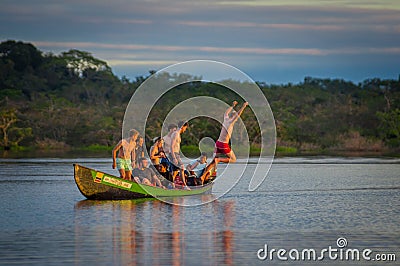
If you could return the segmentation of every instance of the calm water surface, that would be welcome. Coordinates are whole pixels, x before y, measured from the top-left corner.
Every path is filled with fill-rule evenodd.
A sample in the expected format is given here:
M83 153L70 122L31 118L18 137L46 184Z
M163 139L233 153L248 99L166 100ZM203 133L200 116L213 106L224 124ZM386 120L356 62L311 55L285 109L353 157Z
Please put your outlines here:
M262 261L257 258L257 251L267 244L269 249L314 249L319 251L330 246L337 248L337 238L344 237L347 241L347 248L362 250L368 248L373 251L371 258L376 254L395 254L398 262L328 260L328 256L318 263L337 265L361 264L376 265L398 265L400 257L400 160L395 159L290 158L276 159L266 180L255 192L248 192L249 177L244 176L232 191L210 204L194 207L182 207L166 204L156 200L96 201L85 200L78 190L73 179L73 163L78 163L114 174L110 159L0 159L0 264L5 265L230 265L314 264L318 262L310 261L281 261L276 257ZM218 196L222 191L215 185L213 195L197 196L196 201ZM239 163L234 166L241 170L244 166Z

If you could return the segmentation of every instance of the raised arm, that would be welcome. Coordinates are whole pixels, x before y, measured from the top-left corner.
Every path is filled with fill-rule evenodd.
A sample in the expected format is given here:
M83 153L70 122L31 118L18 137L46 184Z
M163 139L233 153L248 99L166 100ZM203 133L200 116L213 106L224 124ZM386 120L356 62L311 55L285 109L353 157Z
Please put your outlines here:
M233 108L239 103L236 101L235 100L232 104L232 106L231 106L226 110L224 114L224 118L230 117L229 116L230 112L234 109Z
M244 110L248 105L248 102L245 102L239 110L234 118L235 121L240 117Z

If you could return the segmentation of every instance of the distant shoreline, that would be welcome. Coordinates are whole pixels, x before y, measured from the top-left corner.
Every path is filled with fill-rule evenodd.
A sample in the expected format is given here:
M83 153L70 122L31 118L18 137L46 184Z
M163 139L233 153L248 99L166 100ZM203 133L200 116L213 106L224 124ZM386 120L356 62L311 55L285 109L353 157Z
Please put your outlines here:
M24 150L8 150L10 151L0 150L0 158L8 159L29 158L106 158L111 157L111 148L107 149L83 149L55 150L28 149ZM385 158L389 157L394 158L400 158L400 154L397 150L375 151L356 151L334 150L317 150L301 151L283 152L278 149L275 153L274 158L291 157L332 157L365 158ZM198 155L191 150L185 152L183 147L183 153L189 157L195 157ZM259 157L259 153L250 152L250 157L254 158Z

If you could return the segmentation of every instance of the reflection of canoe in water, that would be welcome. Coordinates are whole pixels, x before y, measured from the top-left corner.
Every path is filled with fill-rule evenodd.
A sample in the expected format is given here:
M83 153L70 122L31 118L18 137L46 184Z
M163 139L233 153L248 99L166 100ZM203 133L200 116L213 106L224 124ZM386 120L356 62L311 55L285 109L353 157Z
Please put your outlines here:
M74 165L74 175L75 181L81 193L88 199L102 199L106 200L121 199L129 199L155 197L171 197L195 195L207 193L210 193L213 185L213 181L203 186L191 187L191 190L179 189L167 189L139 184L102 172L75 164Z

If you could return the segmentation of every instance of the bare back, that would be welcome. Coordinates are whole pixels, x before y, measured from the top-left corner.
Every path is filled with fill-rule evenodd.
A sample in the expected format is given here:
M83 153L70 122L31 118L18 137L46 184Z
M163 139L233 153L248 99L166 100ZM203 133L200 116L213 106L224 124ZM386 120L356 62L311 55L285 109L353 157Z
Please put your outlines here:
M224 116L224 120L218 141L225 143L228 143L231 137L234 125L237 119L233 118L229 118L229 116Z
M181 139L180 132L178 131L176 131L172 134L171 139L171 148L170 152L179 153L180 151L180 147Z
M164 143L164 150L168 155L171 151L171 147L172 137L173 132L168 134L163 137Z
M238 104L236 103L238 102L234 101L232 106L231 106L225 111L224 116L224 120L222 126L222 127L218 141L224 143L229 143L233 130L234 125L248 104L248 102L245 102L237 113L232 109Z

